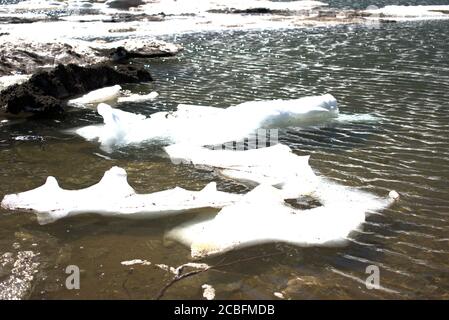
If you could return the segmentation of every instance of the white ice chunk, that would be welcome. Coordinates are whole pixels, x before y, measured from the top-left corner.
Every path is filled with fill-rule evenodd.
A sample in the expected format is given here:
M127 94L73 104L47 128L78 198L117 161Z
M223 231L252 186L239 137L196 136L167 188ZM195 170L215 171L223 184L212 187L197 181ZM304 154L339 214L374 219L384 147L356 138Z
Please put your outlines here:
M160 95L156 92L154 91L150 93L145 95L133 94L123 97L119 97L117 100L118 103L129 102L142 102L150 100L153 100Z
M398 193L394 190L393 190L389 192L389 197L393 200L398 200L400 197L399 193Z
M422 5L414 6L394 5L390 5L382 8L370 8L364 12L371 14L375 17L381 17L398 18L401 20L415 20L438 19L449 19L449 5Z
M311 9L316 7L327 6L327 4L319 1L312 1L308 0L300 1L278 2L263 0L247 0L243 1L239 0L198 0L194 1L188 0L162 0L160 1L152 1L140 7L142 10L149 14L156 14L160 12L177 15L190 13L191 14L205 13L206 11L214 9L228 9L232 8L236 9L265 8L272 10L302 10Z
M115 85L110 87L106 87L92 91L84 95L79 98L70 100L68 101L68 105L76 107L82 107L91 104L101 103L107 101L113 100L117 98L120 94L121 86L119 85Z
M274 292L273 295L278 298L281 299L285 299L284 295L280 292Z
M219 169L221 174L229 178L233 179L246 181L258 184L267 184L281 188L283 190L284 198L295 198L301 195L310 194L316 190L318 179L309 164L309 156L299 156L293 153L291 149L286 145L278 144L274 146L263 148L243 151L223 150L211 150L206 148L187 145L181 145L175 144L164 148L174 163L189 163L199 166L209 166Z
M323 181L316 196L321 202L322 206L306 210L299 210L285 203L282 191L267 185L261 185L245 195L241 200L234 204L224 207L215 218L202 221L189 222L170 231L167 236L183 243L190 247L192 257L197 258L223 253L231 250L268 242L284 242L301 246L331 246L339 244L346 239L351 232L359 228L365 220L365 214L373 210L379 210L390 204L393 200L377 198L373 195L331 183Z
M215 297L216 292L214 288L210 285L208 284L204 284L202 285L203 293L203 297L208 300L213 300Z
M219 144L229 141L237 141L245 138L259 128L266 127L278 127L291 126L308 121L320 121L338 116L338 107L335 99L331 94L320 96L308 97L292 100L280 100L247 102L224 109L211 107L179 105L176 112L158 112L145 119L138 119L130 122L132 113L122 112L118 113L112 108L103 108L102 115L105 120L104 124L85 127L76 130L76 133L89 140L98 140L103 146L123 145L140 143L151 140L161 140L171 143L184 143L198 146ZM106 118L110 118L114 114L114 122L107 122Z
M0 91L1 91L12 85L16 84L20 84L28 80L31 76L32 75L28 75L16 74L17 75L1 76L0 79Z
M16 10L19 9L32 11L33 10L40 10L61 9L68 7L67 3L55 1L35 0L27 0L25 1L21 1L17 3L11 5L11 8Z
M151 262L150 262L146 260L138 259L134 259L132 260L123 261L122 260L121 265L128 266L136 265L137 264L146 266L151 265Z
M127 129L133 126L133 124L143 122L146 118L145 116L128 112L113 108L106 104L100 103L97 107L97 112L103 117L104 125L100 126L88 126L78 129L76 132L88 140L92 140L96 139L100 142L102 146L109 146L114 144L117 140L121 140L125 138Z
M45 184L35 189L21 193L6 195L0 204L4 208L14 210L31 210L37 213L41 223L51 222L67 216L91 212L111 216L140 217L155 217L178 213L190 210L204 208L219 208L237 201L241 195L217 191L216 184L212 182L200 191L190 191L178 187L163 191L147 194L137 194L127 181L126 171L118 167L114 167L106 172L100 182L88 188L77 190L65 190L59 187L55 177L48 177Z

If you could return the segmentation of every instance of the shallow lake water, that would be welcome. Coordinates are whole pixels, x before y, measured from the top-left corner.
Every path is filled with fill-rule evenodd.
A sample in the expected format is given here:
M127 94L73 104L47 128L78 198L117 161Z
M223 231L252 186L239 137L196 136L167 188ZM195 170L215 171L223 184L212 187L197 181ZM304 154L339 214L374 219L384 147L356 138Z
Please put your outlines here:
M267 31L239 31L193 34L165 38L185 45L185 51L176 58L146 61L155 79L150 85L128 86L134 92L158 91L160 95L155 101L122 105L124 110L148 115L160 110L174 110L178 102L223 107L246 101L264 99L290 99L331 92L339 102L341 118L310 127L294 127L281 130L278 138L300 155L310 154L312 167L318 175L383 196L393 189L401 195L400 200L388 209L369 215L363 229L353 233L345 246L337 248L303 248L282 244L260 245L204 260L210 264L240 262L180 281L166 292L165 298L202 299L201 284L208 283L216 289L218 299L271 299L274 292L284 292L286 297L294 299L397 298L449 298L449 114L449 69L447 33L449 22L427 22ZM191 261L189 248L163 238L165 232L196 215L215 214L202 211L165 219L149 220L128 220L102 217L92 214L65 219L49 225L39 225L33 213L2 210L0 214L0 252L30 249L40 253L41 267L31 297L37 299L68 298L153 298L170 278L169 274L153 266L121 266L120 261L138 259L175 266ZM109 154L101 150L98 145L69 134L64 130L102 121L93 110L69 112L62 121L13 120L0 124L0 195L27 190L41 185L49 174L55 176L63 188L83 188L97 182L105 171L116 164L127 170L130 184L139 192L146 193L178 186L198 190L211 181L218 181L218 189L235 192L247 192L248 188L238 183L223 179L213 172L172 164L159 146L150 144L120 148ZM65 267L72 264L81 268L81 289L70 291L65 288ZM381 290L370 290L365 287L366 267L372 264L379 266Z

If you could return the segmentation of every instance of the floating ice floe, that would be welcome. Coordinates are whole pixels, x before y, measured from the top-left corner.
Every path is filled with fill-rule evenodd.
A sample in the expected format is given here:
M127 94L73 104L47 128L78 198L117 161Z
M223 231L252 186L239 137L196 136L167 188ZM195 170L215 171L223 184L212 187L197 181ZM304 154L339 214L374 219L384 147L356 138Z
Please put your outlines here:
M115 86L107 87L103 88L92 91L76 99L69 100L67 104L71 106L78 107L85 107L86 105L100 103L107 101L113 100L118 98L121 89L122 89L120 85L113 85Z
M44 141L44 137L36 135L20 135L12 138L13 140L20 141Z
M222 150L213 150L202 147L196 147L188 145L181 145L175 144L164 148L174 163L190 163L197 166L209 166L218 169L222 175L232 179L260 184L268 184L280 188L283 192L284 198L295 198L299 196L312 193L316 190L318 183L318 179L309 164L309 156L299 156L293 153L289 147L285 145L279 144L269 147L244 151Z
M208 300L212 300L216 298L215 297L216 292L214 288L210 285L208 284L204 284L202 285L203 293L203 297Z
M72 215L89 212L94 212L104 215L132 217L155 217L184 212L192 209L209 208L222 208L215 217L191 221L170 231L167 236L190 247L192 257L199 258L261 243L274 242L284 242L302 246L332 246L344 241L352 231L357 230L364 221L367 213L383 209L400 197L394 190L384 199L356 189L339 185L320 177L316 177L304 157L295 156L287 146L278 145L264 149L244 151L216 150L193 150L191 156L185 155L186 149L179 149L179 145L167 149L193 162L210 165L220 168L236 179L246 179L261 184L245 195L234 194L217 191L215 184L211 183L200 191L190 191L179 188L148 194L137 195L127 182L126 173L122 168L114 167L107 171L99 183L88 188L79 190L62 190L53 177L49 177L43 186L26 192L4 196L1 206L7 209L32 210L38 213L38 219L42 224ZM299 209L284 200L294 197L300 201L303 194L313 198L319 206L308 209ZM292 181L286 176L289 169L292 173ZM279 184L280 188L272 187Z
M379 198L370 194L322 180L315 196L323 205L312 209L302 210L296 209L285 202L282 191L268 185L260 185L244 196L237 203L224 207L214 218L201 221L191 221L172 230L166 235L190 247L192 258L199 258L222 253L232 250L258 244L272 242L283 242L301 246L332 246L337 245L344 241L352 231L357 230L364 221L367 212L383 209L395 200L388 198Z
M154 91L152 92L144 95L134 94L128 95L130 96L119 97L117 100L118 103L131 102L142 102L150 100L153 100L159 96L160 95L156 92Z
M291 100L277 100L248 102L226 108L220 108L201 106L179 105L176 112L158 112L147 118L137 117L133 114L121 111L104 104L98 105L98 111L104 119L104 124L87 126L77 129L76 133L88 140L98 140L102 146L107 148L116 145L136 144L152 140L160 140L170 143L181 143L200 146L218 144L230 141L237 141L245 138L259 128L285 127L310 121L317 121L337 117L339 112L336 99L330 93L322 96L314 96Z
M92 91L78 98L74 99L68 101L67 105L74 107L79 107L83 108L92 105L115 100L119 103L130 102L142 102L150 100L154 100L159 94L156 92L152 92L148 94L143 95L137 94L133 94L121 96L119 95L124 94L120 85L115 85L110 87L106 87Z
M146 260L138 259L135 259L131 260L123 261L122 260L121 265L126 266L141 265L146 266L151 265L151 262L150 262Z
M45 184L35 189L21 193L6 195L0 204L4 208L14 210L31 210L36 212L40 223L49 223L68 216L91 212L111 216L142 217L159 217L195 209L206 208L219 208L237 201L241 195L217 191L215 183L209 183L202 191L190 191L177 187L173 189L147 194L137 194L127 181L126 171L118 167L114 167L106 172L100 182L88 188L77 190L65 190L59 187L55 177L48 177Z
M379 18L377 17L385 18L385 17L398 19L399 20L415 20L438 19L449 19L449 5L426 5L410 6L394 5L390 5L382 8L371 8L364 11L367 13L373 15L369 18Z
M278 298L281 299L285 299L284 295L280 292L274 292L273 295Z
M263 0L248 0L244 1L234 0L199 0L195 1L185 0L160 0L147 3L139 7L139 10L149 14L156 14L162 12L173 15L206 13L208 11L213 10L236 9L243 10L253 8L262 8L270 10L289 10L293 11L310 9L323 6L327 6L327 4L319 1L300 1L278 2Z

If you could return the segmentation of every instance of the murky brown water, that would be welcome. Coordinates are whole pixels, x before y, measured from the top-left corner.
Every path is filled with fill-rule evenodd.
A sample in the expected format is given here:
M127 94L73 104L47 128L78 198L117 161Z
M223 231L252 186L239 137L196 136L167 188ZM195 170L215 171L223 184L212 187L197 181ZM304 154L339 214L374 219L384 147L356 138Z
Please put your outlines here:
M362 232L354 233L348 245L341 248L301 248L283 244L264 245L236 251L205 261L213 264L265 256L204 273L178 283L167 291L165 298L202 298L201 284L208 283L215 287L218 299L273 298L273 292L283 292L286 297L295 299L322 298L449 298L449 148L449 69L447 35L449 22L422 22L387 25L376 28L346 26L333 28L289 31L233 32L182 36L175 39L187 48L179 58L148 62L156 80L153 86L161 95L155 102L125 105L124 109L145 114L174 108L179 103L225 106L254 99L295 98L307 95L332 93L339 101L343 119L308 128L290 128L280 133L280 140L300 154L311 154L311 164L316 172L346 185L355 186L382 196L394 188L402 195L400 201L390 208L368 217ZM163 239L164 232L197 214L214 214L203 212L159 220L129 220L100 217L93 214L66 219L41 227L32 213L2 211L0 215L0 252L29 249L40 252L41 267L31 298L41 299L70 298L153 298L171 277L165 272L152 266L122 267L121 261L139 258L174 266L190 261L188 247ZM0 124L0 195L27 190L42 184L48 175L55 175L63 188L82 188L97 182L105 171L115 164L127 169L130 184L138 191L147 193L177 186L198 190L211 181L218 181L219 189L237 192L248 190L236 183L222 180L213 173L186 166L175 166L166 157L159 146L126 147L107 155L96 145L65 133L64 129L100 121L92 111L69 113L64 123L45 121L8 122ZM81 267L81 290L70 291L65 288L65 267L72 263ZM387 290L369 290L365 287L366 267L371 264L379 265L381 274L381 285ZM14 141L13 136L41 136L44 140ZM11 249L17 242L21 249Z

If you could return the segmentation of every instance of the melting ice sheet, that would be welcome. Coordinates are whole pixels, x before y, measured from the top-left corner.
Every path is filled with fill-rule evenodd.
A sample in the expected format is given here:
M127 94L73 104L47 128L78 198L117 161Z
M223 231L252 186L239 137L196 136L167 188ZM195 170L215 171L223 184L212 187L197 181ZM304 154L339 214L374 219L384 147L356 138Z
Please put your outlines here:
M164 148L174 163L189 163L199 166L209 166L219 169L220 173L225 176L232 179L258 184L266 184L280 188L284 198L295 198L302 195L310 194L316 190L318 182L318 178L314 173L308 162L310 156L299 156L293 153L289 147L285 145L279 144L269 147L244 151L222 150L212 150L202 147L197 147L186 145L175 144Z
M394 200L378 198L372 195L322 180L315 195L321 202L322 206L306 210L299 210L285 203L282 191L266 184L258 186L234 204L224 207L213 219L189 222L174 229L168 233L167 237L177 240L190 247L192 258L198 258L223 253L231 250L268 242L283 242L303 246L331 246L336 245L345 240L350 233L358 228L365 220L365 214L370 211L379 210L389 205Z
M193 146L189 155L187 146L176 145L165 148L171 156L181 158L196 164L206 164L220 169L224 174L236 179L260 183L250 192L244 195L217 191L213 182L200 191L192 191L176 188L145 195L136 194L134 190L127 182L126 173L122 168L114 167L107 171L99 183L88 188L79 190L62 190L53 177L49 177L44 185L36 189L16 194L6 195L1 204L3 208L29 210L37 212L41 223L50 222L71 215L88 212L129 217L154 217L171 214L202 208L221 208L220 212L212 219L191 222L177 227L168 233L168 237L175 239L190 247L192 257L199 258L265 242L285 242L302 246L324 246L333 245L342 241L365 221L365 216L368 212L380 210L392 203L399 196L393 191L388 198L380 198L368 193L333 183L316 176L308 164L308 157L295 156L288 147L281 145L248 151L210 150ZM298 209L284 201L290 198L300 198L305 194L314 198L320 206L309 209Z
M127 181L126 171L118 167L114 167L106 172L100 182L88 188L77 190L65 190L59 187L55 177L48 177L45 184L35 189L21 193L6 195L0 204L4 208L14 210L31 210L36 212L40 223L49 223L68 216L84 213L92 212L110 216L143 217L159 217L195 209L206 208L219 208L237 201L241 195L217 191L215 183L210 183L202 191L190 191L177 187L173 189L147 194L137 194Z
M68 105L77 107L82 107L89 104L99 103L115 99L119 96L121 88L122 89L120 85L114 85L116 86L107 87L92 91L86 94L79 98L70 100L68 101Z
M259 128L284 127L294 125L309 120L336 118L339 112L336 99L330 93L322 96L306 97L294 100L280 100L247 102L224 109L212 107L186 105L180 104L176 112L159 112L147 117L115 109L105 104L100 104L97 109L104 120L104 124L84 127L77 129L76 133L88 140L98 140L104 149L108 150L111 146L133 144L154 140L160 140L170 143L180 143L199 146L219 144L229 141L241 140L249 135Z
M342 186L315 175L308 163L309 156L296 156L288 146L280 144L270 147L245 151L213 150L200 147L196 148L184 145L173 145L164 148L175 163L182 162L210 166L218 169L223 175L238 180L248 181L260 184L254 190L245 195L237 202L223 208L214 219L189 222L169 232L167 236L190 246L192 257L198 258L256 244L270 242L284 242L304 246L320 245L324 246L337 244L347 238L350 232L357 229L365 220L365 216L368 212L382 209L397 199L398 195L393 192L386 198L380 198L353 188ZM321 205L308 210L297 209L286 203L285 199L299 199L304 196L310 196Z
M137 143L160 138L173 144L164 148L174 163L182 161L198 165L210 166L219 170L221 174L236 180L249 182L257 185L252 191L244 195L218 192L213 182L200 191L190 191L179 188L143 195L136 194L127 182L125 170L115 167L109 170L98 184L85 189L68 191L61 189L53 177L49 177L44 185L34 190L5 196L1 206L10 209L27 209L39 212L40 222L50 222L69 215L87 212L95 212L106 215L139 216L151 217L210 207L222 209L215 217L199 221L191 221L172 230L166 235L190 246L192 258L200 258L255 244L269 242L285 242L302 246L327 246L341 242L364 222L366 213L380 210L392 203L399 196L393 191L388 198L380 198L368 193L333 183L315 175L308 163L308 156L296 156L289 147L280 144L271 147L242 151L206 149L204 145L213 145L244 138L257 128L287 126L309 119L336 117L339 111L334 96L326 95L293 100L283 100L248 102L224 109L210 107L182 105L174 113L160 112L148 117L119 110L103 103L97 107L105 122L101 125L84 127L77 130L78 134L90 140L98 139L103 146ZM297 209L285 200L300 199L306 195L312 197L320 206L308 209Z
M68 102L68 106L84 108L88 106L103 103L109 101L115 100L119 103L132 102L142 102L150 100L154 100L159 94L156 92L152 92L148 94L132 94L127 91L123 91L120 85L116 85L114 86L101 88L101 89L94 90L78 98L69 100ZM2 79L0 76L0 85Z
M370 8L364 12L371 14L370 19L377 19L380 17L384 18L386 17L393 18L396 20L417 20L440 19L449 19L449 15L447 14L449 11L449 5L423 5L413 6L393 5L389 5L382 8Z

